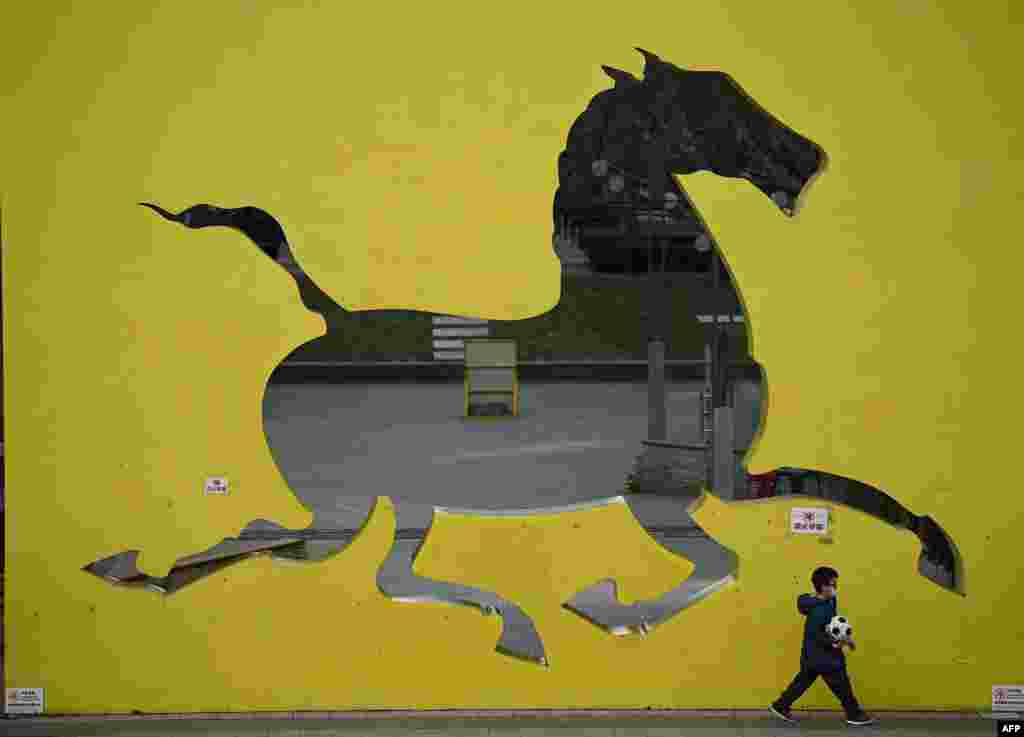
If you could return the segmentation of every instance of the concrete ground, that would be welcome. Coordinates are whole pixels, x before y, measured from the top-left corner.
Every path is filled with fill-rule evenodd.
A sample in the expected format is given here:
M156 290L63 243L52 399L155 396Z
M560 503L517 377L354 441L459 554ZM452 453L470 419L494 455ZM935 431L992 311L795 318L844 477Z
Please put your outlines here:
M264 425L271 451L293 491L316 515L313 527L320 529L359 529L368 509L367 500L378 495L396 497L423 508L411 526L426 529L431 506L487 510L547 509L621 495L648 433L647 383L536 382L522 384L520 418L464 419L462 382L425 384L269 385L264 401ZM699 384L679 383L668 385L669 439L679 442L700 441ZM693 527L685 506L692 500L653 495L630 502L634 512L646 527ZM754 417L740 421L753 435Z
M820 737L857 734L892 735L902 737L980 737L996 734L996 722L976 715L885 715L877 724L864 727L847 726L840 713L815 713L802 716L799 724L782 723L761 713L724 711L710 714L683 712L677 714L654 712L647 714L635 712L574 714L472 715L398 713L385 716L377 714L284 714L271 718L259 715L231 716L224 718L114 718L98 719L24 718L0 723L0 734L12 737L100 737L170 737L203 735L241 737L314 735L318 737L377 735L384 737L489 737L493 735L544 737L750 737L810 734Z

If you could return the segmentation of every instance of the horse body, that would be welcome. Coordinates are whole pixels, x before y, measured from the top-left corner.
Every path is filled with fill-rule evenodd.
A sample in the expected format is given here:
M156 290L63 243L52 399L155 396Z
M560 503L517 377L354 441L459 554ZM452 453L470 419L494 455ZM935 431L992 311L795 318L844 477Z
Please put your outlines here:
M543 514L595 505L626 504L649 530L667 502L622 490L629 465L644 448L646 415L612 432L597 432L584 404L568 405L556 421L537 414L487 427L461 419L458 404L427 406L446 390L415 383L415 391L405 387L409 402L393 409L401 420L373 428L357 424L341 410L330 441L352 450L342 478L325 480L326 485L338 489L336 506L317 509L312 531L288 531L267 520L255 520L237 537L178 562L166 578L148 577L135 567L136 550L91 563L85 569L118 583L139 583L167 593L245 556L263 552L293 557L318 528L358 530L371 512L376 489L386 489L396 505L397 532L393 548L378 573L378 585L387 596L400 601L441 601L469 605L504 617L500 652L547 664L542 641L526 612L496 594L453 583L426 580L411 572L418 547L410 544L407 530L428 529L435 509L442 508L473 514ZM559 185L553 209L557 242L583 253L575 271L566 268L562 290L594 289L610 297L629 288L654 295L705 295L672 314L675 322L693 324L706 307L725 305L742 315L738 293L719 263L720 256L694 207L672 175L704 170L748 180L788 216L794 215L809 183L826 163L822 150L763 111L727 74L683 70L644 51L644 79L605 67L616 87L598 94L572 127L559 162ZM736 557L720 546L712 561L657 599L628 606L617 603L614 581L601 581L582 590L564 606L612 633L647 632L730 582L736 568ZM166 219L193 228L218 226L239 229L293 275L306 306L324 314L329 331L366 332L387 313L345 311L311 281L293 261L284 232L270 214L256 208L229 209L199 204L177 214L143 203ZM525 462L544 470L544 478L520 493L483 501L467 497L467 489L486 485L488 478L506 477ZM862 485L867 500L888 499L899 522L921 535L927 551L944 550L945 536L929 519L914 516L880 491ZM654 318L661 304L655 300L636 304L620 316L622 334L663 338L666 326ZM631 263L616 262L615 245L654 243L660 238L661 256L647 255L647 276L630 273ZM699 470L673 500L677 520L685 520L702 493L715 493ZM300 468L311 461L290 449L268 429L268 444L280 468ZM645 352L639 336L635 346L613 345L612 352ZM552 318L550 314L515 322L515 328ZM545 505L546 491L562 503ZM619 399L602 387L606 403ZM338 439L345 422L351 437ZM588 411L609 414L608 405ZM503 321L492 321L500 333Z

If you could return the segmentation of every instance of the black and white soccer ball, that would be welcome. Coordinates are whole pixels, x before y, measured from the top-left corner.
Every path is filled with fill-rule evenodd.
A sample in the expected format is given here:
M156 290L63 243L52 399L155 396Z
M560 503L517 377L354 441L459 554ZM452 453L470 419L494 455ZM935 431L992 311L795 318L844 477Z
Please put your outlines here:
M842 616L834 616L826 626L826 630L833 641L844 641L849 640L852 633L852 627L846 618Z

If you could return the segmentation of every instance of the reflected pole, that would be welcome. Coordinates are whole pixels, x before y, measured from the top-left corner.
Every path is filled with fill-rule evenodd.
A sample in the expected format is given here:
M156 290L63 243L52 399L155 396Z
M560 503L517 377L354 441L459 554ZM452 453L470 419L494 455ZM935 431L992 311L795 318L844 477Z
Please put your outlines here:
M651 288L650 331L648 343L649 384L648 388L649 410L649 440L668 442L668 426L665 358L669 315L665 266L667 255L662 247L660 257L656 263L657 242L654 230L655 213L660 212L670 200L666 196L668 191L667 182L666 154L663 143L652 147L652 153L648 163L649 208L648 229L648 280Z

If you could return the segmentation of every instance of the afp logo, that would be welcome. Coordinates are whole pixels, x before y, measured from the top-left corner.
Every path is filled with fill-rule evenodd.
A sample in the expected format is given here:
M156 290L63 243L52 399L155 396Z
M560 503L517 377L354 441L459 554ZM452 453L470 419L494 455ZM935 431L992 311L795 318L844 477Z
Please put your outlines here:
M997 735L1024 735L1024 721L1018 720L999 720L997 724Z

